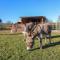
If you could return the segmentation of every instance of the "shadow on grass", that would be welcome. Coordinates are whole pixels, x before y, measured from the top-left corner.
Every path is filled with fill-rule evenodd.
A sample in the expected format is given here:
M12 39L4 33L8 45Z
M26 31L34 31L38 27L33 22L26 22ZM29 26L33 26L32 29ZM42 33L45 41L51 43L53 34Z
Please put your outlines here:
M47 44L42 47L42 49L47 49L45 48L53 47L57 45L60 45L60 41L56 42L50 44ZM60 36L60 35L56 35L54 36L50 37L52 38L59 38ZM36 47L38 48L32 49L35 50L40 49L40 47Z
M54 36L50 37L52 38L56 38L60 37L60 35L56 35Z
M45 49L51 47L53 47L57 45L60 45L60 40L59 42L55 42L50 44L47 44L43 46L42 49ZM40 47L36 47L38 48L32 49L32 51L35 50L41 49Z
M45 44L47 45L43 46L43 49L56 46L56 45L60 45L60 40L59 42L55 42L50 44Z

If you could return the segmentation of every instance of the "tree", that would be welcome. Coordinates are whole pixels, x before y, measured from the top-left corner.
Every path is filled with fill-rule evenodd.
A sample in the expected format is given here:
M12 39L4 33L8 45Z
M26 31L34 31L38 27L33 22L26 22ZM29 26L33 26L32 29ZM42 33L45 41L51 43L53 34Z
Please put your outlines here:
M2 19L0 19L0 31L2 27Z
M57 21L60 22L60 16L59 16Z
M60 30L60 17L59 15L56 23L57 23L57 29Z
M2 23L2 19L0 19L0 23Z
M13 23L11 21L7 21L6 24L11 25Z

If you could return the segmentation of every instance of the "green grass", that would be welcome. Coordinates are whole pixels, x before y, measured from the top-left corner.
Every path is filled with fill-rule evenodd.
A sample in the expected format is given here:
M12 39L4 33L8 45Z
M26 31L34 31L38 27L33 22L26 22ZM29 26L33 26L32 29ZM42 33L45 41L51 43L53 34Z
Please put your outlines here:
M60 60L60 43L59 45L60 41L60 37L58 37L52 38L52 42L54 43L49 45L48 43L48 39L45 45L44 39L43 38L43 43L44 49L38 49L39 45L39 41L37 40L35 40L34 49L31 51L27 51L26 49L26 45L24 39L23 41L24 37L20 34L14 34L16 35L12 34L13 35L5 34L6 33L2 34L1 32L0 37L0 60ZM52 36L57 36L60 34L55 33L57 34L53 34Z

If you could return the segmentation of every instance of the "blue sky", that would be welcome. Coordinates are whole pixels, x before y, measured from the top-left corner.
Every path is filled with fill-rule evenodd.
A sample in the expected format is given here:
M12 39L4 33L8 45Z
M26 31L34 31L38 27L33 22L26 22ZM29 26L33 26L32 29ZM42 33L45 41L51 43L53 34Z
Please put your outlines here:
M15 23L16 22L19 20L19 17L24 16L42 16L40 15L45 16L49 19L54 21L55 22L60 14L60 0L0 0L0 17L3 21L4 22L10 21Z

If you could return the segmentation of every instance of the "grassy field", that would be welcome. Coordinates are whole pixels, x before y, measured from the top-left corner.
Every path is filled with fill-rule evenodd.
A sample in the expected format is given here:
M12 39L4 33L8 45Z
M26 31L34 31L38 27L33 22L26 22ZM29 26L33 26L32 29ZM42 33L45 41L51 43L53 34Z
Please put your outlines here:
M34 49L32 51L28 51L26 50L26 46L23 35L21 34L16 34L18 33L14 34L4 34L6 33L2 34L1 32L0 37L0 60L60 60L60 35L56 33L57 34L53 34L51 35L55 37L52 38L52 44L48 44L48 39L45 45L45 42L43 38L43 47L45 48L41 49L37 48L39 47L39 40L35 40L35 42Z

